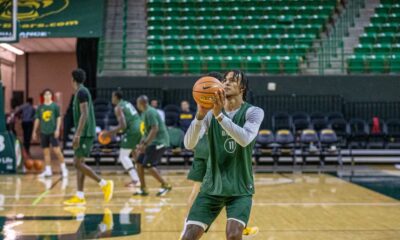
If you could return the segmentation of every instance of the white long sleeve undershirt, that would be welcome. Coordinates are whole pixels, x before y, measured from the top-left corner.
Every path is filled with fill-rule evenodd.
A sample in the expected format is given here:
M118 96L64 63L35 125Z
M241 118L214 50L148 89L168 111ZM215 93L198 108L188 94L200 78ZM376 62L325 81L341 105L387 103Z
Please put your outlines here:
M240 145L244 147L251 143L254 140L258 133L259 129L264 117L264 112L261 108L255 107L250 107L246 113L246 119L245 123L243 127L238 126L231 120L237 112L238 110L231 112L227 112L220 124L229 136L233 139ZM187 149L194 149L197 144L199 140L207 130L213 117L212 113L210 110L203 120L198 120L195 118L192 122L185 135L184 140L184 144Z

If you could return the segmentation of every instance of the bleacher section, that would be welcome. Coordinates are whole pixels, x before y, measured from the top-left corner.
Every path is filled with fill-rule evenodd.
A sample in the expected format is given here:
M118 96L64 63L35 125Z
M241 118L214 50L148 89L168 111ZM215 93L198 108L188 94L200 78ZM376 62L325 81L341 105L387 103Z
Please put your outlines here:
M182 74L191 73L195 74L224 69L238 68L250 73L297 73L301 71L300 67L315 40L319 38L327 23L334 12L339 1L333 0L305 0L242 1L210 0L196 1L192 0L176 1L149 0L147 7L148 37L147 35L148 69L151 74Z
M354 55L350 56L348 60L348 71L351 73L400 73L400 0L381 0L379 7L375 9L375 13L369 26L365 27L365 31L361 36L359 45L355 48Z
M325 165L325 157L333 158L341 165L341 157L355 157L378 156L389 157L398 156L400 148L400 102L376 103L360 102L348 103L338 96L280 96L262 96L254 99L256 105L266 109L264 121L257 139L257 144L253 155L258 164L262 164L265 158L272 158L277 165L280 157L303 158L303 163L309 162L308 157L318 157L320 164ZM171 141L171 145L164 155L163 164L189 164L193 156L193 152L184 148L183 143L184 132L179 128L179 106L169 104L164 107L166 122ZM118 124L108 97L104 98L99 98L94 101L94 107L98 132L103 129L107 129ZM90 157L98 164L108 162L117 163L120 137L116 136L110 145L100 145L96 140ZM67 158L72 156L72 132L70 132L64 150L64 154ZM135 89L125 89L128 94L127 98L134 102L132 97ZM103 91L98 91L97 95L109 96L111 89L107 93ZM165 97L162 102L166 102L169 97ZM176 92L169 93L175 96Z

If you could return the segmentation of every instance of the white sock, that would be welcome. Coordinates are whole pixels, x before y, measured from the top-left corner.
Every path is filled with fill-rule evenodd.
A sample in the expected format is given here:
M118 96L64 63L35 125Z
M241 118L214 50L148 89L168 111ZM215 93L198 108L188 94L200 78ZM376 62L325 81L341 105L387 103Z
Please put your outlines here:
M132 169L128 171L130 172L128 172L132 180L137 183L138 182L140 182L138 175L136 171L136 169L132 168Z
M46 173L50 173L51 175L52 171L51 166L47 165L46 165L45 169Z
M101 179L99 183L100 187L104 187L107 183L104 179Z
M77 197L81 199L82 199L86 198L84 196L84 192L82 191L77 191L76 194Z
M130 154L132 150L130 149L120 149L119 158L119 160L123 166L125 170L127 170L132 180L136 182L139 182L139 178L135 168L134 167L132 161L129 157L129 153Z
M67 170L66 165L65 163L61 163L60 165L61 171L63 171Z

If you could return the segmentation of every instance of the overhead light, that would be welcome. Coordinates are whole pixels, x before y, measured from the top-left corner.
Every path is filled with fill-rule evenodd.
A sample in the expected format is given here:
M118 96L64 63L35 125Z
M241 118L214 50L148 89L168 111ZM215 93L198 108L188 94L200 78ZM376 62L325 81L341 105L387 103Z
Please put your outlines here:
M23 55L24 53L25 52L9 44L5 43L1 43L0 46L1 47L15 54L19 55Z

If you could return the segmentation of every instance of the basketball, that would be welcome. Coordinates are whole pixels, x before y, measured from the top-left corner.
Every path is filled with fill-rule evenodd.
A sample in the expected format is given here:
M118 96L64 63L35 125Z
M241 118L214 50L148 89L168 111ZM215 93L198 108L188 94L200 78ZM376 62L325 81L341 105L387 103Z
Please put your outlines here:
M25 168L29 170L32 170L34 166L34 161L31 159L26 159L24 162Z
M41 160L34 160L34 169L39 172L43 171L44 167L44 162Z
M215 96L214 95L219 89L223 89L222 83L218 80L216 78L210 77L203 77L196 81L196 82L194 86L193 87L193 97L197 104L207 109L209 109L213 108L213 104Z
M106 145L110 143L111 141L111 137L106 137L102 134L104 134L104 131L101 131L98 136L98 142L103 145Z

